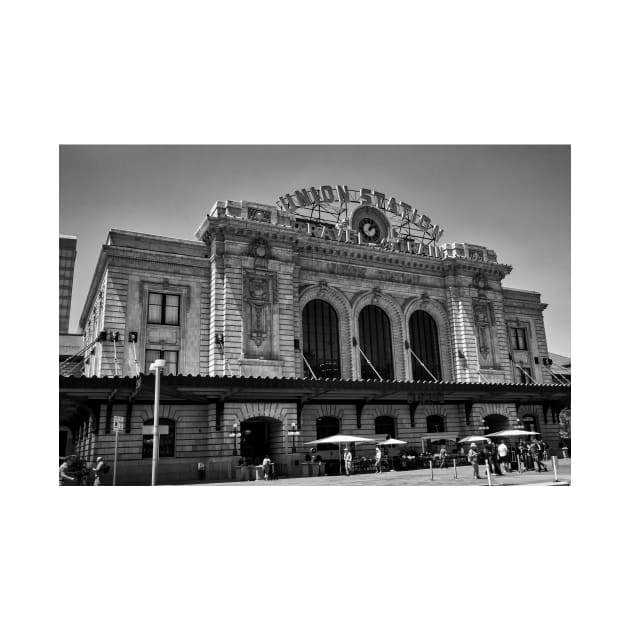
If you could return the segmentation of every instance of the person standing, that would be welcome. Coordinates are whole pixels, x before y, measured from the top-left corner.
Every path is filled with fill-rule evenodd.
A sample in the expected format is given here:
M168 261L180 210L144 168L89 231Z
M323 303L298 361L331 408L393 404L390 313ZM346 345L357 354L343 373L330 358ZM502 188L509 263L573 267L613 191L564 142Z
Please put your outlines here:
M506 473L511 472L511 465L509 455L509 451L507 446L504 440L502 440L497 449L500 464L498 465L503 464Z
M104 485L104 477L109 471L109 465L105 462L104 458L99 456L97 459L97 463L95 468L93 469L94 477L94 481L93 485L96 486Z
M468 453L468 462L472 465L473 469L473 475L474 479L479 479L479 452L478 454L476 443L471 443L470 449Z
M271 461L269 457L269 455L265 455L264 460L263 458L262 464L265 482L269 480L271 475Z
M381 473L382 471L381 466L382 452L379 446L377 444L376 448L375 461L376 473Z
M70 476L68 473L72 463L73 459L71 456L65 458L63 462L59 468L59 485L61 486L68 485L72 485L68 482L75 482L75 477Z
M345 473L348 477L351 474L352 470L352 454L350 450L346 447L344 450Z

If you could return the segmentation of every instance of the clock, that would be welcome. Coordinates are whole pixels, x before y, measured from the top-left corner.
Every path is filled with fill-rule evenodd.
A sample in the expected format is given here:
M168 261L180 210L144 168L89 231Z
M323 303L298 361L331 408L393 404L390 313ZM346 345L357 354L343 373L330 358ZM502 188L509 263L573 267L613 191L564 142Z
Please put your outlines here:
M365 217L358 222L358 230L360 233L363 240L370 243L374 243L381 240L381 230L377 222L372 217Z

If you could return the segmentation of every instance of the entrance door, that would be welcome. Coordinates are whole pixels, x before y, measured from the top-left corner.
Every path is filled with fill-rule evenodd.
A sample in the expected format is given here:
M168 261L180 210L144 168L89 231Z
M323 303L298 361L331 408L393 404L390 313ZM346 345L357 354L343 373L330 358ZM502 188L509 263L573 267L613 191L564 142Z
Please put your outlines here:
M259 420L250 420L241 422L241 457L250 459L251 461L260 460L260 464L265 456L270 454L270 438L269 423L261 419Z

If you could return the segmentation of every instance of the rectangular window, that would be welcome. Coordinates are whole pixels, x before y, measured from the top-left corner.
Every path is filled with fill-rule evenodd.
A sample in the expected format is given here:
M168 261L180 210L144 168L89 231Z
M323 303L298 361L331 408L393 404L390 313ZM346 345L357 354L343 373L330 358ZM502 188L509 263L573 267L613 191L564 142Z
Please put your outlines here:
M153 324L157 324L179 326L179 318L180 296L178 295L155 293L149 293L149 298L148 323Z
M530 379L532 373L531 368L523 367L519 370L520 380L521 384L532 384L533 382L531 378Z
M146 349L145 354L145 373L150 374L149 366L157 359L165 359L165 367L162 372L162 374L169 375L176 375L178 372L178 351Z
M528 350L527 341L526 328L511 328L511 341L512 349L517 350Z

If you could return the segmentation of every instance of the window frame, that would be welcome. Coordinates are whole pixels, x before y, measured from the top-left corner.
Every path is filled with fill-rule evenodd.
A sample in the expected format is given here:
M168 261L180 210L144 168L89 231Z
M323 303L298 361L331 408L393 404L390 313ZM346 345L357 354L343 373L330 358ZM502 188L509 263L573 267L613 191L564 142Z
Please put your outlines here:
M510 340L511 346L513 350L523 350L525 351L529 349L528 336L528 332L527 327L523 326L511 326L510 331ZM519 335L519 331L522 332L522 336Z
M152 325L158 325L179 327L181 323L181 295L178 293L163 293L149 290L147 298L147 324ZM166 322L166 316L167 308L174 308L166 303L169 297L177 298L177 323L172 323ZM160 314L159 321L154 321L151 316L151 306L160 306ZM152 296L160 296L160 304L152 304L151 299Z
M179 372L179 350L166 349L152 348L145 348L145 374L150 374L149 366L157 359L162 359L166 360L165 355L166 352L175 353L175 371L166 371L166 367L168 366L168 362L166 363L165 368L163 372L164 375L177 375ZM147 356L149 352L157 352L158 356L148 360Z
M317 379L330 378L341 379L341 349L339 327L339 317L337 311L332 304L326 300L315 298L307 302L302 309L302 351ZM305 378L313 378L309 370L305 370ZM317 334L319 330L318 323L322 326L321 334ZM316 340L314 348L312 341Z

